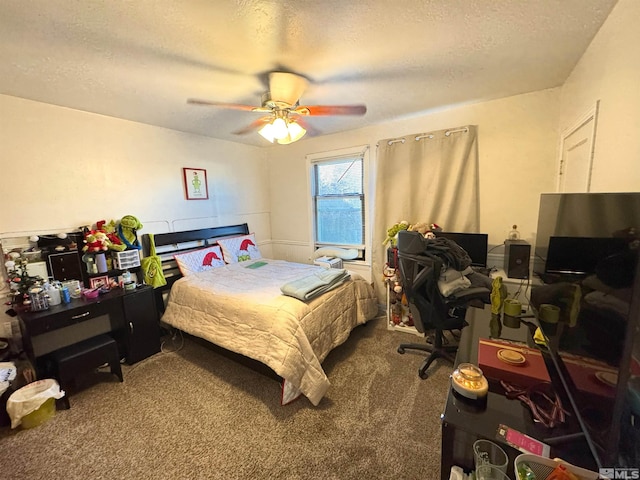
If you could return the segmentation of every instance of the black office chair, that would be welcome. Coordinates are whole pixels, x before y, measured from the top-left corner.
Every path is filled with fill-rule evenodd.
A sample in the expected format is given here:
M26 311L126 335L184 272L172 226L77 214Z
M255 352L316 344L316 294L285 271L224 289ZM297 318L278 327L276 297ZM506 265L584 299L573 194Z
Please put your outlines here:
M403 290L407 299L411 315L416 329L427 336L427 332L434 331L432 343L403 343L398 348L397 352L404 355L406 348L430 352L418 370L418 375L425 380L428 376L426 372L434 360L441 357L454 363L457 344L445 344L444 331L461 330L466 326L465 316L467 308L473 300L482 305L490 302L490 289L483 287L468 287L446 298L442 296L438 287L438 281L447 257L446 246L436 245L423 237L419 232L400 231L398 235L398 263Z

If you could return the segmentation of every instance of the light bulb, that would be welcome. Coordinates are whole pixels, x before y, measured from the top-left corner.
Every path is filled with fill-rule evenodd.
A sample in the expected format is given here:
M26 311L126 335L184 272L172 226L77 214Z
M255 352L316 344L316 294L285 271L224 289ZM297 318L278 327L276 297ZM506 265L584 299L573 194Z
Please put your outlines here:
M306 130L298 124L294 122L290 122L288 126L288 132L287 136L281 139L277 139L279 144L289 144L294 142L300 139L306 134Z
M273 131L273 135L277 140L283 139L288 136L287 122L282 118L277 118L272 122Z
M263 137L270 142L273 143L275 138L273 130L274 128L272 124L271 123L267 123L257 132Z
M303 137L306 133L306 130L301 126L298 123L292 122L289 125L288 132L289 130L289 136L291 137L291 141L294 142L298 140Z

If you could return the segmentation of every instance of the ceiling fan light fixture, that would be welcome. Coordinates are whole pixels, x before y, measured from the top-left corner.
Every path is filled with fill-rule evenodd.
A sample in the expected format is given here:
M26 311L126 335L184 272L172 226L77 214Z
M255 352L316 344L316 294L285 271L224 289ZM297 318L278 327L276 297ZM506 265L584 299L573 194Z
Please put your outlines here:
M288 127L288 135L282 139L277 140L279 144L289 144L297 141L303 137L306 133L306 130L298 124L294 122L289 122Z
M272 127L273 135L277 140L283 139L288 136L289 133L287 123L284 118L278 117L271 123Z
M273 131L274 127L272 123L266 123L258 132L261 136L267 140L272 143L274 142L275 136Z
M296 122L290 122L288 128L289 136L291 137L292 141L293 142L294 142L300 139L306 134L306 130Z

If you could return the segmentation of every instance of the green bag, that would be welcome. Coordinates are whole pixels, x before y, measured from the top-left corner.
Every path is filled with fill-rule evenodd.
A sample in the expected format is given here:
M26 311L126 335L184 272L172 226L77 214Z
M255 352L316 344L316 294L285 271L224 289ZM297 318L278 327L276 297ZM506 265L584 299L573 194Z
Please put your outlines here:
M141 259L141 267L145 283L156 288L167 284L162 267L162 260L156 253L155 244L153 234L148 234L150 249L149 255Z

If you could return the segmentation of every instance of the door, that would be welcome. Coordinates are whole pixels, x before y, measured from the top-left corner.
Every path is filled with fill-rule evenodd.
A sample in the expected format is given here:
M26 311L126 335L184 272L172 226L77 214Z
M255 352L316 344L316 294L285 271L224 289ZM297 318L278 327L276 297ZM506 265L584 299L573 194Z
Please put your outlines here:
M561 154L559 171L558 192L572 192L577 193L590 191L590 187L598 109L599 101L592 108L575 122L574 126L564 131L561 140Z

